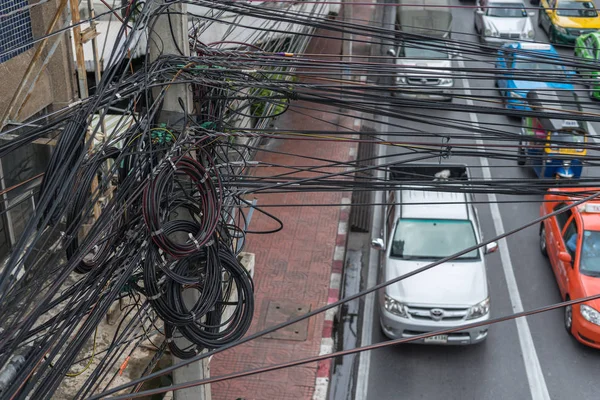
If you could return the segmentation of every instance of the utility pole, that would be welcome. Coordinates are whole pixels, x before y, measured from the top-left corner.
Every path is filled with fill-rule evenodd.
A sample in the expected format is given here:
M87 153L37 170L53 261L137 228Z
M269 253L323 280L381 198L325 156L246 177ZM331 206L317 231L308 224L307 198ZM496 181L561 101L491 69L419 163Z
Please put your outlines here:
M162 54L180 54L180 50L184 56L189 56L188 26L187 9L186 4L174 3L169 6L170 14L164 13L158 16L153 31L149 31L150 53L150 61L154 61ZM162 111L159 117L160 122L172 125L183 120L184 112L192 113L192 97L188 84L172 84L165 94ZM177 369L173 372L173 381L177 384L210 377L208 364L210 360L205 359ZM211 400L210 384L181 390L174 392L174 400ZM194 290L186 290L183 294L185 302L191 307L198 299L198 293ZM174 339L177 346L183 349L193 344L184 338ZM153 11L164 4L171 3L171 1L159 0L153 0L154 6ZM180 362L179 358L173 357L174 365ZM183 103L184 109L180 103L180 98Z

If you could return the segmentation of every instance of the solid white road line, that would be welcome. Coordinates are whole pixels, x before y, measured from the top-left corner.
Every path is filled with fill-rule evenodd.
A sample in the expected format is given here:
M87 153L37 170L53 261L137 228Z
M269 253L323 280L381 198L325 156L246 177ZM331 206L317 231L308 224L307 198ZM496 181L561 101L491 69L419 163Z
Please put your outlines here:
M515 320L516 324L524 363L531 394L533 400L550 400L549 393L536 351L530 329L526 318L519 318ZM506 239L504 238L499 240L499 250L503 269L513 310L513 312L518 313L524 311ZM488 194L491 212L496 235L503 234L505 231L501 215L495 194ZM491 180L492 176L487 158L480 158L483 176L484 180ZM464 92L467 97L471 96L469 84L466 78L462 78ZM470 113L470 117L471 121L475 127L479 128L478 116L474 113ZM485 147L483 141L478 138L476 140L477 146L482 149ZM465 64L460 58L457 62L460 69L465 70ZM466 101L468 105L473 106L473 101L468 97Z
M359 361L357 375L357 382L354 400L368 400L368 389L371 355L371 351L359 352ZM375 328L373 318L373 314L377 292L365 295L365 300L363 312L363 321L362 325L360 347L372 344L372 333ZM379 266L379 251L370 250L369 257L366 288L370 288L376 285ZM374 208L371 230L371 240L382 236L383 207L375 207ZM374 203L383 203L383 192L377 191L375 195ZM377 146L379 161L387 150L387 146ZM387 125L389 121L389 117L381 117L377 119L383 125ZM376 170L376 178L380 179L384 179L384 172L380 170ZM376 321L376 327L380 323Z

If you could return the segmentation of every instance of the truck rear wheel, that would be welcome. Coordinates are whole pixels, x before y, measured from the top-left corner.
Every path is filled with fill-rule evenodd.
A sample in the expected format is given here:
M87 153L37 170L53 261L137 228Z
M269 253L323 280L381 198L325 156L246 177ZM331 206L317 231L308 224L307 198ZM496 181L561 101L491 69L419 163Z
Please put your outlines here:
M520 166L524 166L526 163L526 157L525 152L520 142L519 145L517 159L517 164Z

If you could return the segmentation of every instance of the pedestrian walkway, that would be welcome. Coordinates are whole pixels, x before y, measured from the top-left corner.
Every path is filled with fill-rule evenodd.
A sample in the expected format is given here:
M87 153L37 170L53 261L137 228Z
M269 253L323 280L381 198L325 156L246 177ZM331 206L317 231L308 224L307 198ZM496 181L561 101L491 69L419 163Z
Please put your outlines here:
M249 335L338 300L348 225L349 207L316 207L311 204L341 204L350 202L350 193L335 192L317 193L293 193L257 195L258 205L279 204L304 204L308 206L268 207L264 209L283 221L283 229L275 234L252 234L248 236L245 251L255 253L255 295L256 307ZM214 356L210 365L212 377L291 361L332 351L333 312L316 316L304 323L299 323ZM325 399L331 362L309 364L212 384L212 400L300 400ZM257 153L255 160L280 165L306 168L337 162L353 161L356 154L356 144L351 142L291 140L271 140L265 150ZM349 137L361 127L354 118L338 115L340 109L304 102L296 102L275 123L280 131L314 130L347 132ZM309 54L342 54L342 40L314 37L305 52ZM250 227L252 231L272 230L278 226L273 220L259 212L254 212ZM271 176L292 171L284 167L255 168L254 175ZM304 171L290 176L303 178L317 175ZM326 168L326 172L344 172L341 168ZM322 162L301 157L303 156L328 160ZM316 35L332 36L331 30ZM323 57L328 62L334 61L334 57Z

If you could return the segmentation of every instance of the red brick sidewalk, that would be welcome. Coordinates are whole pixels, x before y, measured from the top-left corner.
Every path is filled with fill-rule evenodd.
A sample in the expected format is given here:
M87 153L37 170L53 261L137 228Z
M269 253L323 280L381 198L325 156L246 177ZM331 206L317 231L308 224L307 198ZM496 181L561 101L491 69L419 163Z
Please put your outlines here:
M328 299L337 300L339 294L335 289L330 293L330 280L334 272L340 276L345 245L345 233L338 239L338 225L341 218L347 220L347 209L342 213L339 207L269 207L264 209L283 220L283 229L278 233L266 235L249 234L246 251L256 253L255 276L255 292L256 308L250 334L328 304ZM324 325L324 314L308 320L308 327L297 324L285 332L261 338L215 356L211 362L211 377L317 355L321 352L323 330L331 336L332 321ZM214 400L234 400L238 398L249 400L309 400L313 396L318 365L314 363L244 378L212 384L212 396ZM330 112L339 110L318 105L299 102L299 106L320 109L310 110L293 107L280 118L277 125L280 130L300 130L345 131L349 133L354 129L353 120ZM355 144L347 142L330 142L303 140L272 140L269 150L344 162L351 159ZM318 193L300 193L257 195L258 204L309 204L342 203L342 192ZM254 160L275 164L305 167L328 164L290 155L259 152ZM317 38L310 43L307 54L340 54L341 41ZM255 212L251 224L251 230L256 231L274 229L278 224L259 212ZM290 172L289 168L256 168L255 175L268 176ZM321 365L321 375L329 373L328 367ZM293 177L309 177L311 173L303 172ZM337 171L328 167L327 172Z
M255 275L255 291L256 309L249 333L254 333L338 300L348 226L349 207L305 207L268 207L264 209L283 220L283 229L278 233L266 235L249 234L245 250L256 254ZM299 324L216 355L210 364L212 377L332 352L333 312L311 318L305 326ZM243 378L212 384L212 396L214 400L297 400L326 399L330 374L330 362L324 361ZM301 140L273 140L267 149L294 155L259 152L254 160L280 165L307 167L354 160L356 153L356 143ZM336 115L339 110L320 105L300 102L291 107L276 123L280 131L313 130L347 132L351 134L360 129L360 120ZM323 193L305 193L257 195L258 206L266 204L305 204L350 203L350 193L333 192ZM305 52L309 54L342 54L342 40L314 37ZM357 23L374 24L375 6L362 3L354 6L348 16ZM252 231L269 230L278 226L271 219L255 211L250 227ZM270 176L291 172L289 168L256 168L255 175ZM369 47L364 43L355 43L350 49L354 55L368 55ZM321 163L297 156L308 156L330 161ZM294 177L310 177L311 173L304 172L290 175ZM335 36L331 31L322 31L316 35ZM327 62L335 61L333 57L324 57ZM328 168L327 172L342 171ZM353 38L370 40L364 36ZM368 59L358 58L363 62Z

